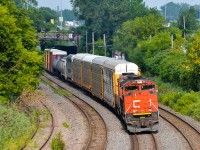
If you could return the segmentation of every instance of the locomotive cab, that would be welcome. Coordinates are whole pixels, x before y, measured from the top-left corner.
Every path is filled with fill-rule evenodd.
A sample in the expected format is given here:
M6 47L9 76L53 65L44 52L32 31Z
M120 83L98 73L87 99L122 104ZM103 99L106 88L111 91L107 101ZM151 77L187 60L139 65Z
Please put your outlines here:
M118 81L119 89L119 100L117 104L118 113L121 115L127 126L127 129L131 132L153 131L158 131L158 119L159 115L158 110L158 99L156 86L154 82L146 78L138 76L136 76L132 74L122 74Z

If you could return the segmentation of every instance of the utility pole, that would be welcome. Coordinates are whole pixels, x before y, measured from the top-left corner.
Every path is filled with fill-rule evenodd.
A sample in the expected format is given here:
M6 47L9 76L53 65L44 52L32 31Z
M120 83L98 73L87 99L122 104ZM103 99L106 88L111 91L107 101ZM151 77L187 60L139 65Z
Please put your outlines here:
M103 34L104 42L105 55L106 57L106 50L107 52L106 47L107 47L106 44L106 39L105 34Z
M106 37L104 33L103 35L104 45L102 46L97 46L99 47L103 47L104 49L104 53L106 54L104 54L106 57L107 47L111 47L113 45L107 45L106 42Z
M94 43L95 45L94 40L94 32L92 32L92 41L93 51L93 55L94 53Z
M184 39L186 39L186 35L185 30L186 26L185 28L185 16L183 16L183 20L184 30Z
M88 41L87 37L88 39L87 34L87 30L86 32L86 53L88 53L88 46L87 39Z
M63 20L62 9L62 0L61 1L61 15L60 19L61 31L62 29L62 24Z
M165 5L165 22L167 18L167 15L166 4Z
M26 8L28 11L28 2L29 4L28 0L26 2Z

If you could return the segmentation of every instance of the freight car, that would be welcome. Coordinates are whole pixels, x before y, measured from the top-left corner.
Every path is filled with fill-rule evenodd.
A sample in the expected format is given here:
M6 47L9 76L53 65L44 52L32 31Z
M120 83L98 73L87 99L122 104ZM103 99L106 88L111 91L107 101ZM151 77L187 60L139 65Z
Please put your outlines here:
M100 100L106 103L116 111L118 115L122 118L126 125L128 131L136 133L136 132L149 131L158 131L158 123L159 125L158 116L159 116L158 109L158 100L156 87L155 83L148 79L140 76L140 72L137 65L133 63L123 60L119 60L112 58L83 53L76 54L67 56L66 54L54 49L55 50L47 50L45 55L45 66L47 70L66 80L70 80L77 85L85 89ZM49 60L52 62L47 62L49 61L48 57L55 58ZM51 55L57 55L52 57Z

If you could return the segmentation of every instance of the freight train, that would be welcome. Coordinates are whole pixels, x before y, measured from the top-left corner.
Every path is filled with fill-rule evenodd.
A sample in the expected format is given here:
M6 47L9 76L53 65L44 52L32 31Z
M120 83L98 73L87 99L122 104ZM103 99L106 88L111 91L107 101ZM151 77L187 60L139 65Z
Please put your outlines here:
M125 123L126 127L128 131L134 133L146 131L151 131L158 132L159 120L158 103L158 99L156 85L154 82L144 77L140 76L140 72L137 65L133 63L124 60L120 60L103 56L99 56L90 54L83 53L75 54L67 54L67 52L56 49L46 49L44 53L44 65L45 69L52 73L65 80L69 80L80 87L88 91L93 95L98 98L98 100L106 103L115 110L118 115L122 118Z

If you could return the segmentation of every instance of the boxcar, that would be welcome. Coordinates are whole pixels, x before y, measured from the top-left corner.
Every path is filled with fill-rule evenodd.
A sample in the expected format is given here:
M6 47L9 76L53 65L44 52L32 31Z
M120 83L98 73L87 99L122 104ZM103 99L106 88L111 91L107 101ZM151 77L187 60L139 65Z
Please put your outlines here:
M102 56L92 55L89 55L85 56L82 60L82 87L91 92L91 86L92 82L91 84L92 78L92 61L93 59L101 57Z
M72 79L73 77L73 82L75 82L78 86L82 87L82 60L85 56L90 55L92 54L88 54L80 53L81 54L77 54L74 56L73 63L73 67L72 65L73 70Z
M104 57L98 57L92 60L92 82L91 93L95 96L102 100L103 100L104 96L104 92L103 79L103 63L107 60L112 58Z

